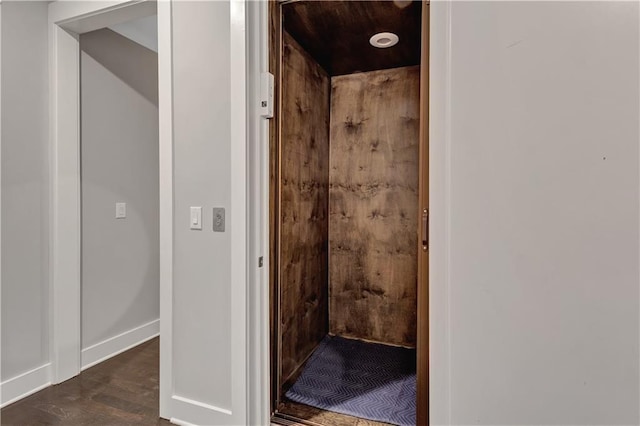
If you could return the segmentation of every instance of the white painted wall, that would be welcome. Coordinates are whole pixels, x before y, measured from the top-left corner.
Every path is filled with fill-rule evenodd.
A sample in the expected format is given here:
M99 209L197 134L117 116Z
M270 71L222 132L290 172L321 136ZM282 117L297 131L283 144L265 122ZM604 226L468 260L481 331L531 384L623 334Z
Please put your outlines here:
M157 15L132 20L111 26L110 29L126 37L147 48L156 52L158 51L158 36Z
M48 279L48 107L47 2L2 1L2 108L2 147L2 189L2 331L2 355L1 376L3 381L48 363L49 304Z
M159 319L159 258L158 103L157 53L107 29L80 35L81 57L81 139L82 227L82 350ZM115 202L126 202L127 218L115 219ZM109 347L117 350L121 345L112 343Z
M174 232L173 299L173 360L174 394L226 410L231 407L231 287L231 238L229 221L226 233L213 233L212 228L212 207L227 207L227 221L233 220L233 214L229 209L231 199L230 90L230 6L228 2L177 1L173 3L174 143ZM201 206L203 210L203 231L189 230L189 206Z
M453 2L449 5L436 2L432 4L432 53L440 62L432 63L432 182L436 189L432 195L431 358L431 417L433 424L558 424L639 424L639 189L639 9L635 2ZM447 74L447 48L451 56Z

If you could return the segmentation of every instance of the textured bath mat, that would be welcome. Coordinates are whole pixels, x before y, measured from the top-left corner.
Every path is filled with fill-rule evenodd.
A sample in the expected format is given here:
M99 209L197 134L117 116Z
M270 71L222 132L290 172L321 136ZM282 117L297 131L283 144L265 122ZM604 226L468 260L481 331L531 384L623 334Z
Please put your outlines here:
M284 396L292 401L322 409L366 419L400 425L415 425L416 397L415 350L353 340L334 336L327 336L310 357L301 375Z

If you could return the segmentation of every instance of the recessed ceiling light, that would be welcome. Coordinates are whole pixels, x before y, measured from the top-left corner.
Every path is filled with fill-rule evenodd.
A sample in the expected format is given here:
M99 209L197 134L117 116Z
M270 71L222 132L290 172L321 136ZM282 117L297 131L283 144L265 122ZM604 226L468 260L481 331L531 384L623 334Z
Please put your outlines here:
M413 0L394 0L394 3L398 8L403 9L411 5L412 1Z
M383 32L375 34L371 37L369 41L372 46L379 48L386 48L391 47L397 44L399 40L399 38L396 34L388 32Z

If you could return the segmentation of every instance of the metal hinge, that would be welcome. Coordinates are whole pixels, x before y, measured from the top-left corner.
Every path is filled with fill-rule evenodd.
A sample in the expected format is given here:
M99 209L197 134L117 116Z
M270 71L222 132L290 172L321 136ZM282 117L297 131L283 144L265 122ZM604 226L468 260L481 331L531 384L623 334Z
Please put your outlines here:
M263 256L260 256L258 260L258 266L259 268L263 267Z

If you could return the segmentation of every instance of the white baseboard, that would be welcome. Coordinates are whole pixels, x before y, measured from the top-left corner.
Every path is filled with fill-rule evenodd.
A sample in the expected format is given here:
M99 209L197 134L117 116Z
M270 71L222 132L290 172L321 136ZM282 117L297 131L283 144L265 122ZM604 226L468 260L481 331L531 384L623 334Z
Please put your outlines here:
M179 426L197 426L195 425L175 418L171 418L170 421L170 423L175 424Z
M174 424L185 426L194 425L231 425L238 424L230 410L218 407L176 395L172 395L172 418L169 420Z
M51 364L49 363L5 381L0 384L0 391L1 401L0 408L4 407L51 385Z
M82 370L97 364L136 346L159 335L159 320L155 320L82 350ZM48 363L0 383L0 408L4 407L51 385L51 364Z
M158 319L120 334L82 350L81 359L82 371L138 345L159 335L159 319Z

